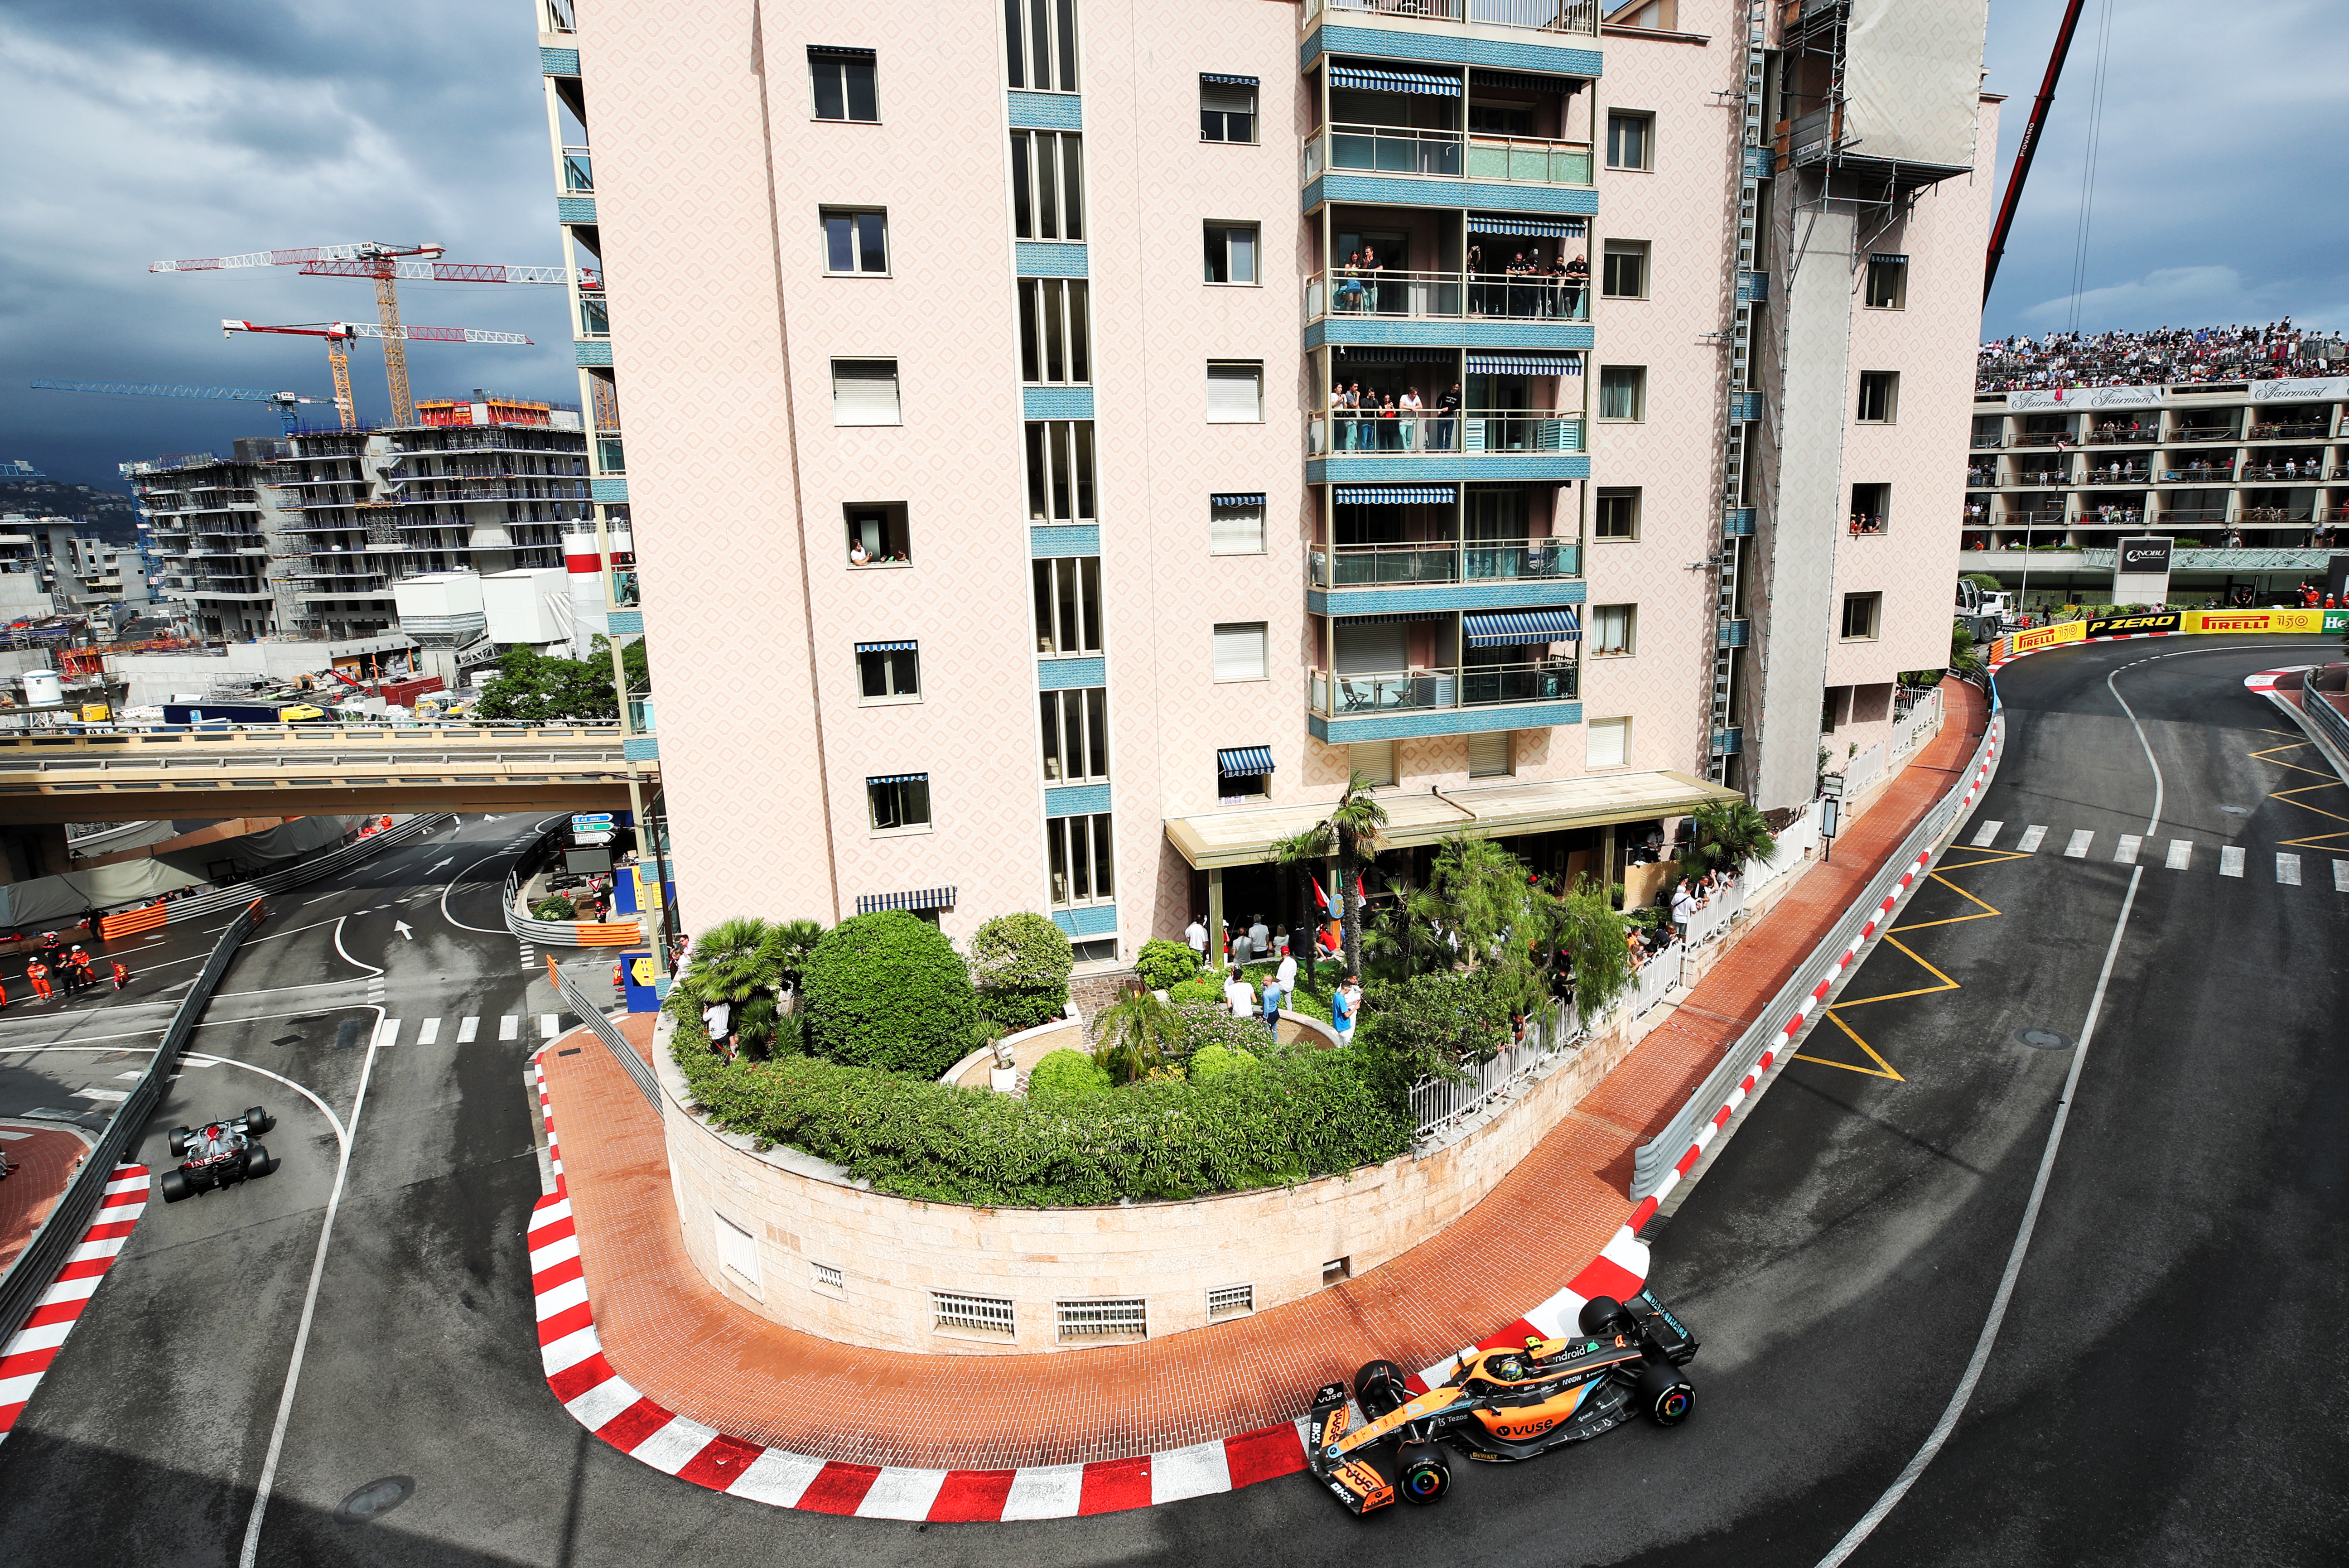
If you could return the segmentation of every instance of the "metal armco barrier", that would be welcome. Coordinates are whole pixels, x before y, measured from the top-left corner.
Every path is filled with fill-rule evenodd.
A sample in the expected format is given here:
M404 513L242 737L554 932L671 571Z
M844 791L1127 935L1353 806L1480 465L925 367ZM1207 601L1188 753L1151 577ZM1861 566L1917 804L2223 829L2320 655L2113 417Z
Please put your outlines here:
M4 1344L22 1326L85 1232L113 1171L136 1141L161 1101L188 1038L243 940L264 918L261 900L254 898L242 915L223 930L199 976L173 1014L150 1065L79 1168L36 1235L0 1277L0 1344Z
M551 839L562 832L558 829L544 836L509 873L504 888L502 906L506 926L516 938L544 945L576 947L623 947L637 945L647 940L640 917L612 922L539 920L516 912L524 867L536 865Z
M659 1092L651 1067L606 1015L568 975L550 961L560 993L572 1011L579 1016L607 1047L657 1112L660 1106Z
M319 879L389 847L422 836L456 819L448 813L422 814L326 853L301 860L285 869L209 893L167 902L162 906L166 920L176 922L197 918Z
M2313 670L2303 680L2301 711L2307 717L2310 726L2322 734L2344 753L2349 753L2349 721L2308 682L2318 671Z
M1919 823L1825 939L1809 954L1656 1138L1636 1150L1630 1195L1636 1200L1651 1197L1677 1180L1675 1165L1742 1082L1754 1072L1763 1054L1785 1036L1785 1025L1809 994L1840 966L1839 961L1918 861L1954 826L1963 802L1998 732L1999 711L1993 690L1992 715L1982 742L1951 788Z

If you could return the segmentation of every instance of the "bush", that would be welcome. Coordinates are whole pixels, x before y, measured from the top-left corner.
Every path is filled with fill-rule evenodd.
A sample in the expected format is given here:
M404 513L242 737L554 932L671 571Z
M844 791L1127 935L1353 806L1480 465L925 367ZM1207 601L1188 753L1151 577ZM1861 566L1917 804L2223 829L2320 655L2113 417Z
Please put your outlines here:
M933 1080L971 1050L978 1014L967 967L939 929L901 910L852 917L822 937L807 960L804 980L810 1051L846 1064L882 1068Z
M1154 939L1144 943L1136 958L1135 970L1143 984L1153 990L1167 990L1192 979L1201 967L1197 957L1185 943L1162 939Z
M812 1057L728 1061L709 1051L697 1016L679 1016L671 1048L695 1098L714 1126L750 1137L762 1147L784 1144L835 1164L882 1191L920 1200L1025 1207L1111 1204L1123 1199L1164 1199L1288 1184L1394 1158L1409 1147L1412 1126L1374 1054L1355 1050L1287 1053L1207 1084L1162 1077L1109 1093L1019 1099Z
M1260 1064L1258 1059L1252 1052L1212 1044L1194 1054L1189 1064L1189 1076L1193 1082L1203 1085L1211 1084L1234 1073L1255 1068Z
M1168 988L1168 1001L1177 1004L1207 1002L1224 1005L1223 982L1215 978L1204 977L1185 981Z
M1181 1043L1177 1049L1185 1058L1215 1046L1253 1053L1270 1049L1274 1037L1259 1017L1240 1018L1234 1015L1220 1000L1213 1003L1191 1002L1176 1005L1181 1022Z
M1071 1049L1060 1049L1048 1054L1031 1069L1028 1087L1029 1095L1049 1098L1108 1093L1112 1087L1110 1075L1087 1054Z
M552 921L570 921L577 918L574 906L569 898L557 896L549 896L532 906L532 919Z

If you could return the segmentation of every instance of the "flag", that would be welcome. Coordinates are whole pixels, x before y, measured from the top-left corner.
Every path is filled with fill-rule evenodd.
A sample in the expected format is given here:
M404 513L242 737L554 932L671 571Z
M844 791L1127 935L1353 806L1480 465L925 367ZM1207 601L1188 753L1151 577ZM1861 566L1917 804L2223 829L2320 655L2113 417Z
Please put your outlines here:
M1318 906L1324 915L1330 913L1330 903L1328 896L1318 877L1311 881Z
M1356 882L1355 893L1358 903L1367 900L1361 878L1358 872Z

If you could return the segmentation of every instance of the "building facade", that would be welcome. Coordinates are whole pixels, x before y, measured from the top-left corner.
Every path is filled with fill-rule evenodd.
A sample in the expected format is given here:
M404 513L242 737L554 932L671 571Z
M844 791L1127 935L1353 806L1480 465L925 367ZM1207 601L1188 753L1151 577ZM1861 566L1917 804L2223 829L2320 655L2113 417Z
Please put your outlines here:
M1599 8L1563 0L1220 0L1152 9L1123 0L952 0L909 14L718 0L679 11L591 13L541 0L541 39L602 508L635 531L652 657L695 680L666 701L661 774L688 920L916 909L957 935L1008 909L1047 909L1092 960L1118 961L1199 912L1298 918L1310 906L1271 856L1361 775L1389 805L1392 867L1454 831L1500 836L1546 872L1616 874L1630 841L1732 790L1775 807L1812 798L1825 731L1857 748L1890 718L1895 674L1944 664L1971 363L1995 124L1980 91L1981 0L1917 21L1880 0L1782 5L1705 0Z

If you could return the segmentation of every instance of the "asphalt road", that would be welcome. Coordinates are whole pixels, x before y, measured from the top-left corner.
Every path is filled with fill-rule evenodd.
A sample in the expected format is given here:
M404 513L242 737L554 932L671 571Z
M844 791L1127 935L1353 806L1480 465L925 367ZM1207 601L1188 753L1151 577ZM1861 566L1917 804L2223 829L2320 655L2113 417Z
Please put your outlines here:
M269 1103L285 1169L257 1185L150 1211L0 1458L0 1538L19 1561L216 1564L240 1561L296 1345L304 1354L254 1560L263 1563L1346 1563L1470 1556L1500 1563L1821 1563L1910 1464L1980 1363L1944 1447L1848 1558L1857 1564L2304 1563L2349 1559L2349 1443L2336 1417L2349 1368L2341 1041L2349 905L2331 869L2349 850L2349 795L2241 676L2323 655L2308 641L2105 644L2033 656L2004 672L2010 743L1997 778L1958 841L1652 1238L1657 1287L1702 1337L1696 1417L1671 1432L1639 1426L1520 1468L1460 1466L1446 1503L1352 1521L1302 1478L1161 1509L1056 1523L926 1527L780 1512L669 1480L585 1437L551 1400L536 1366L522 1231L539 1186L522 1063L535 1040L414 1043L368 1052L370 966L391 1017L534 1016L554 1005L495 923L496 859L440 904L442 880L513 837L521 819L483 823L372 862L366 887L312 889L230 971L241 1013L198 1036L221 1066L188 1070L149 1140L183 1116ZM1994 1342L1982 1348L2075 1064L2064 1125ZM347 1130L351 1165L336 1199L336 1128L259 1068L308 1086ZM366 1521L336 1513L344 1498L388 1479L402 1501ZM306 1340L300 1323L328 1204L336 1209ZM2300 885L2279 881L2277 854L2298 856ZM2142 838L2135 865L2115 862L2124 834Z

